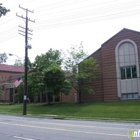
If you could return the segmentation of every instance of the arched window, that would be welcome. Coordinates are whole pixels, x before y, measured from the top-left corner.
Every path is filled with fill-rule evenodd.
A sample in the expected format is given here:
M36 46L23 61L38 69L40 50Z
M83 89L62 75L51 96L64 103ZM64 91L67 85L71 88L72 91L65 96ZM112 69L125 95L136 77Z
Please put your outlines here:
M137 77L139 77L139 68L138 55L137 46L135 42L129 39L128 39L120 41L118 44L117 44L115 52L116 56L116 65L117 77L118 95L121 99L135 99L139 98L140 93L139 90L140 89L139 80Z

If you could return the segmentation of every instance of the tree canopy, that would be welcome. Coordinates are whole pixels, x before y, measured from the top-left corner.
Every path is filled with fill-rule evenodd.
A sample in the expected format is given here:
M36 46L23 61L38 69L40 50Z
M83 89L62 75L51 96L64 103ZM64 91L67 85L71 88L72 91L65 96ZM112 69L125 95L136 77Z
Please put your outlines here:
M87 57L88 55L85 51L84 53L82 42L81 42L80 46L73 46L66 52L68 53L66 58L65 59L65 68L68 76L67 76L72 85L72 87L76 90L79 95L79 102L81 102L81 93L82 91L85 92L93 93L94 91L93 87L85 81L91 81L91 79L95 78L95 77L97 70L98 64L97 66L96 60L92 57Z
M6 63L6 61L8 58L6 53L2 53L4 54L0 54L0 65L2 63Z
M48 102L49 105L50 103L50 98L53 97L58 97L60 93L68 94L73 88L76 90L79 95L79 103L81 100L81 92L86 92L93 93L93 87L86 82L92 80L92 78L95 78L96 72L98 67L96 61L93 57L87 57L87 53L84 52L82 44L79 45L81 46L72 46L68 51L66 56L62 58L61 53L61 51L57 50L51 50L53 49L47 50L49 51L44 54L43 54L36 56L34 63L29 62L28 83L28 95L35 103L38 99L38 95L40 92L45 95L46 95ZM22 94L23 92L24 91L19 88L19 90ZM19 99L18 95L17 96Z
M16 59L14 65L15 66L24 66L24 62L23 64L22 62L20 59Z
M70 83L66 80L65 73L62 69L61 66L62 62L61 53L59 50L54 50L50 49L49 51L44 54L41 55L36 57L34 62L33 64L29 63L30 67L28 75L28 83L30 95L31 97L31 93L34 93L34 98L37 98L37 94L36 93L42 92L42 93L47 95L48 103L50 103L50 96L55 96L55 97L59 96L59 93L64 92L62 93L68 94L72 88L70 85Z
M2 3L0 3L0 17L1 17L5 15L6 15L7 12L9 12L11 11L3 6L2 7Z

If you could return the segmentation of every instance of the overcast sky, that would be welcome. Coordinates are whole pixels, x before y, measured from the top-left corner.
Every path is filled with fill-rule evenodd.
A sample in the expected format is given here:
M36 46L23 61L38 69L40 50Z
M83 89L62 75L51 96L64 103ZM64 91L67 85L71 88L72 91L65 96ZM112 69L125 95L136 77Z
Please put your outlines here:
M39 0L12 0L12 2L8 0L0 0L0 3L3 3L3 7L4 6L12 11L5 16L0 18L0 32L1 30L0 39L0 53L12 53L24 59L25 49L25 40L24 36L19 35L18 32L19 28L18 25L25 27L25 22L23 19L16 16L16 13L21 16L25 16L25 11L18 6L21 6L35 12L33 13L28 12L28 16L31 20L35 20L35 23L29 22L29 28L33 30L32 39L32 40L28 43L32 45L32 49L29 52L29 58L33 61L36 56L45 53L49 48L56 49L60 49L64 50L69 49L71 45L80 45L81 40L83 42L84 50L90 54L100 48L103 43L115 34L124 28L140 31L140 0ZM16 58L17 57L9 57L8 64L13 64Z

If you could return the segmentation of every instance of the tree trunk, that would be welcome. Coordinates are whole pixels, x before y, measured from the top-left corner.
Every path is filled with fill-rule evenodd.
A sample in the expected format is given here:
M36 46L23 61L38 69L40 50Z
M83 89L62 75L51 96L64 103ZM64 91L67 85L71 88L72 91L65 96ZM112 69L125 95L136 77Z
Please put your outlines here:
M48 94L48 105L50 105L50 94L48 92L47 96Z
M78 91L79 95L79 103L82 103L81 96L82 91L81 88L81 83L82 83L81 79L78 79L78 83L79 93Z

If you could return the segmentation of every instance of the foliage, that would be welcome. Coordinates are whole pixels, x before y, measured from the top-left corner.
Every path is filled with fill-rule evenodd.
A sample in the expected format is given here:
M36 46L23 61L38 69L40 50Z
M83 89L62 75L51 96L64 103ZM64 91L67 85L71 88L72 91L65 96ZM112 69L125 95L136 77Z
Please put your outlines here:
M24 66L24 65L21 61L20 59L16 59L14 65L15 66Z
M44 54L40 55L42 56L37 56L35 59L34 65L37 69L38 67L38 70L42 72L43 70L49 66L52 62L53 61L58 65L60 66L62 64L61 53L59 50L54 50L50 49L49 51Z
M37 93L41 92L47 95L48 95L48 104L50 101L50 96L58 96L60 92L65 91L63 92L67 94L69 90L70 92L70 86L69 82L67 82L65 78L65 74L63 70L61 68L62 60L61 56L61 52L58 50L54 50L50 49L49 51L44 54L41 55L36 57L35 60L36 61L32 64L29 63L30 69L28 76L28 83L32 94L33 92L35 96ZM66 88L67 86L67 90Z
M5 8L5 7L2 6L2 3L0 3L0 17L4 16L4 14L5 16L7 12L10 12L10 10ZM7 53L2 53L4 54L0 54L0 64L3 63L5 63L8 58L6 54Z
M79 72L77 76L78 76L78 78L86 79L95 78L95 74L97 71L98 66L95 59L93 57L89 57L89 58L83 60L79 65Z
M52 63L48 68L44 69L43 73L44 77L43 75L44 83L46 88L46 92L48 96L48 100L49 100L49 96L51 95L54 96L58 96L62 91L67 94L71 89L69 88L66 90L67 87L69 87L69 83L66 80L65 74L63 70L62 70L60 66L59 66L54 62L52 62ZM50 101L49 102L50 104Z
M66 94L67 96L72 89L73 88L70 81L67 79L65 79L63 85L60 90L60 92Z
M92 81L93 78L95 78L96 73L98 65L97 66L96 60L92 57L85 58L87 57L87 53L84 52L82 42L79 47L77 46L72 46L68 52L68 57L66 57L65 63L65 67L67 74L67 79L72 82L71 83L73 87L79 94L79 102L81 102L81 94L82 90L84 92L93 93L93 91L94 91L92 86L90 86L89 82L86 81Z
M5 63L8 58L6 53L2 53L4 54L0 54L0 64L3 63Z
M24 88L24 86L22 82L16 89L17 91L16 95L15 93L14 96L15 102L23 102Z
M2 3L0 3L0 17L4 16L4 14L5 16L7 12L10 12L10 10L5 8L5 7L2 6Z
M31 100L32 102L36 102L38 99L38 93L39 93L37 89L39 88L36 88L37 84L33 81L36 79L33 78L32 80L32 76L29 72L28 77L28 89L27 98ZM15 100L16 102L20 101L18 102L23 102L24 88L24 74L22 77L23 83L20 84L16 89L17 89L17 93L15 95Z
M65 62L64 63L66 71L67 71L71 74L73 75L77 75L78 73L78 66L80 62L84 60L87 56L87 53L84 52L82 42L81 43L79 47L77 46L71 46L71 47L68 51L67 49L67 54L65 58Z

